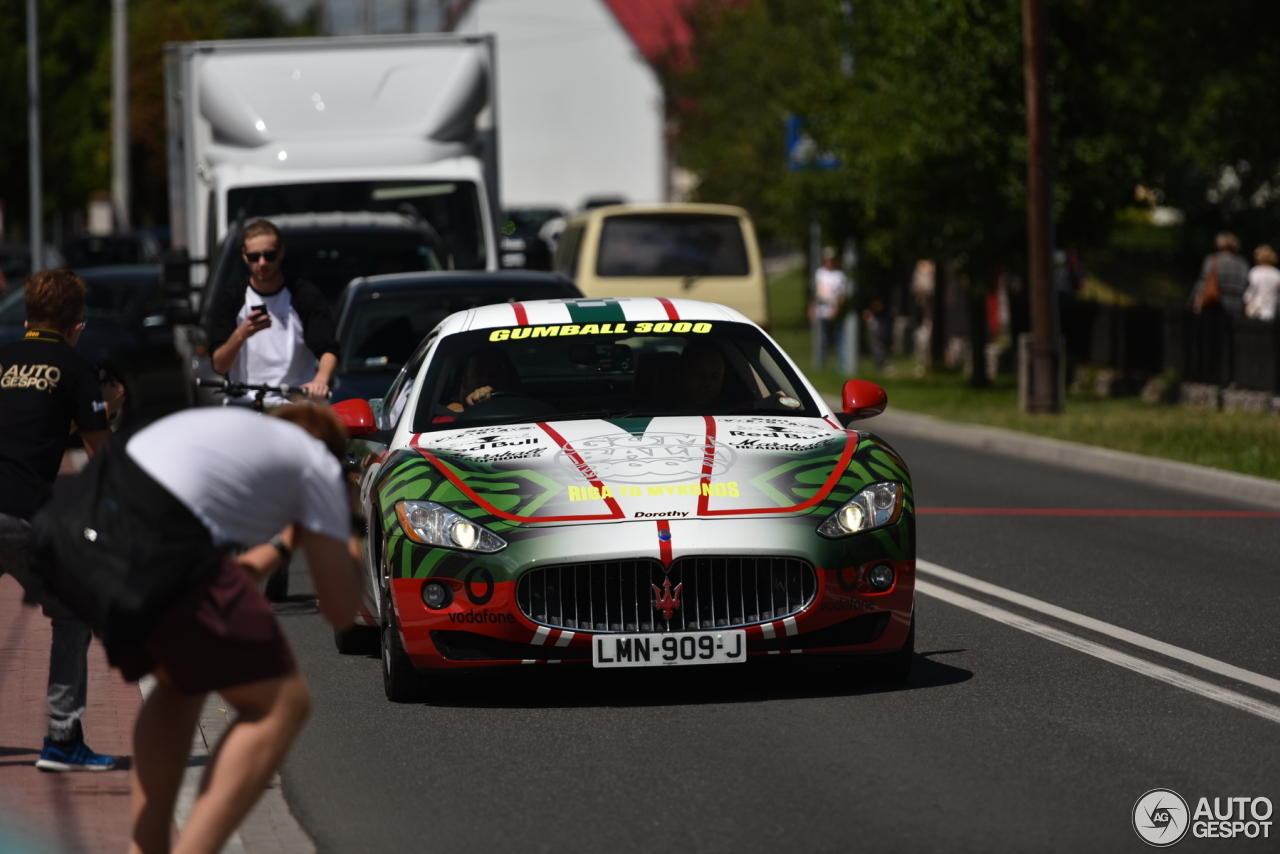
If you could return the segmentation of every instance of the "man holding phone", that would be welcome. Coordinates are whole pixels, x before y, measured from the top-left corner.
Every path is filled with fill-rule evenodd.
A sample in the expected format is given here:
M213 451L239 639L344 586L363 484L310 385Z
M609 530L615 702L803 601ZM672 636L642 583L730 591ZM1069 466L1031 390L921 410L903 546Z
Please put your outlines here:
M260 219L249 224L243 231L242 257L248 268L248 280L243 291L235 287L225 288L215 295L210 314L208 334L214 370L240 383L301 386L313 398L323 399L328 396L330 380L339 360L335 326L327 301L315 285L283 272L285 249L279 230L270 221ZM271 406L288 402L280 395L268 395L264 401ZM248 405L254 397L247 395L229 402Z

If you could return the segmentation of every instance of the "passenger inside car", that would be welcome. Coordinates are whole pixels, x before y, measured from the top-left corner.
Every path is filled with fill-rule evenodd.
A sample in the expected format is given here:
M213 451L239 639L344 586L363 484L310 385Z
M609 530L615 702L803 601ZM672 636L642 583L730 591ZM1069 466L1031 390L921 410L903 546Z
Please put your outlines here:
M444 406L442 412L432 419L432 423L444 423L456 420L456 414L461 414L468 408L490 399L497 392L522 393L523 389L519 372L506 354L492 347L486 347L473 352L468 358L459 381L457 398Z

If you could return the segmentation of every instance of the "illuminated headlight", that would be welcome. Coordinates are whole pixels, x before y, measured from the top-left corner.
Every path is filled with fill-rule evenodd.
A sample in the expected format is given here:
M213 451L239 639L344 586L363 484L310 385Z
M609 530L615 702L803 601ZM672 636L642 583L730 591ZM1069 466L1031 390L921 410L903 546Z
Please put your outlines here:
M494 553L506 547L506 541L487 529L456 512L433 502L423 501L402 501L396 505L396 511L403 531L412 540L421 544L486 553Z
M894 482L872 484L861 491L820 525L817 530L820 535L830 538L839 538L885 526L896 521L900 515L902 504L902 485Z

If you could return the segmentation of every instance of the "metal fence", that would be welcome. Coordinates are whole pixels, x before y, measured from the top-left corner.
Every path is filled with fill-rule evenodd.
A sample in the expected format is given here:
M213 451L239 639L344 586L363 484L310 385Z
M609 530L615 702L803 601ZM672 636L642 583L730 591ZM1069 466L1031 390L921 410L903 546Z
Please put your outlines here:
M1137 306L1125 307L1065 299L1059 303L1059 315L1069 363L1109 367L1127 375L1148 376L1171 370L1183 380L1280 394L1280 323L1258 321L1219 314L1197 315L1185 308L1165 309Z

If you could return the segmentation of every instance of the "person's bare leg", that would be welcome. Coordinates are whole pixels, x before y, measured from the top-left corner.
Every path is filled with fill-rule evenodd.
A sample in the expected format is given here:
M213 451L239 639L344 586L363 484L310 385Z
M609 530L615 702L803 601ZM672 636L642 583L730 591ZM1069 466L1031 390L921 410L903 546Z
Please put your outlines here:
M131 854L165 854L170 848L174 806L189 754L195 727L206 695L183 694L176 689L162 668L155 672L157 683L140 711L135 725L133 767L131 775L132 815Z
M221 694L239 713L218 746L206 773L204 789L197 799L174 848L174 854L216 854L244 818L280 765L309 712L310 695L304 678L297 671L287 676L221 690Z

